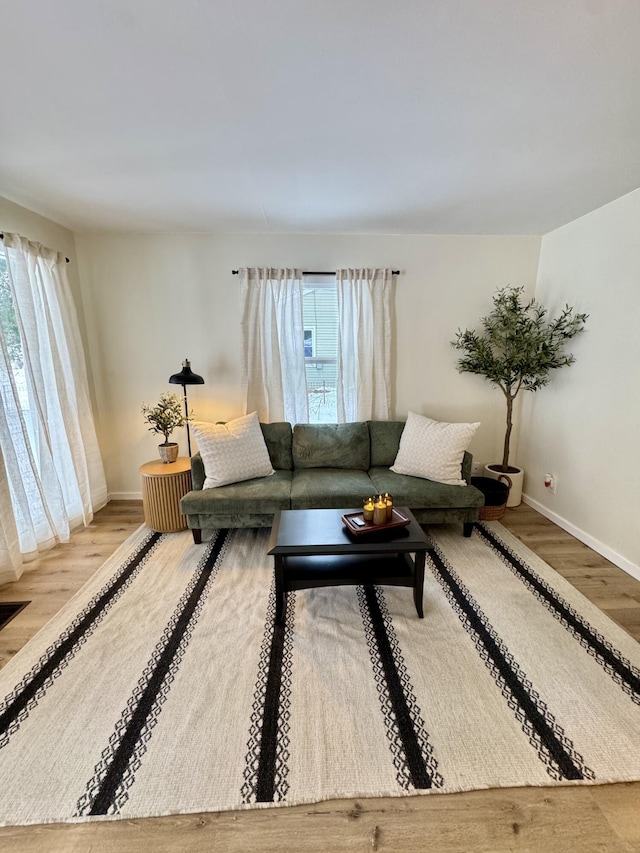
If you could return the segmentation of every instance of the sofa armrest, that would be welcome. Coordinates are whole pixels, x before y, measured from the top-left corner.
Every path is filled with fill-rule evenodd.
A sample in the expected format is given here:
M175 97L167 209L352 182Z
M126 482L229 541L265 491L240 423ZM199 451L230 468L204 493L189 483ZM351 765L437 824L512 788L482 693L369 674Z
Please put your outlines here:
M467 451L465 450L461 467L461 476L469 485L471 477L472 462L473 456Z
M205 479L205 471L200 452L198 450L191 458L192 488L194 490L202 490Z

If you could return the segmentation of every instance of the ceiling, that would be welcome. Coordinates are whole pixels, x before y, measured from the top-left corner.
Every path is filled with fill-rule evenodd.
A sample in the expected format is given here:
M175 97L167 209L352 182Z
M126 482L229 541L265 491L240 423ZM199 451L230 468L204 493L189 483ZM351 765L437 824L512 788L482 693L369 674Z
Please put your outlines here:
M76 230L285 233L486 234L543 234L640 186L640 2L634 0L220 0L23 0L2 3L0 195Z

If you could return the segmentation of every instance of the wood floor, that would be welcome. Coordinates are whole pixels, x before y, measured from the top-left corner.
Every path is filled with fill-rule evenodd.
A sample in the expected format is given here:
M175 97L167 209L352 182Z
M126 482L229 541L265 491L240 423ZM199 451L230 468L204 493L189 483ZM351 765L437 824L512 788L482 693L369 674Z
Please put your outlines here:
M525 853L640 853L640 783L602 786L489 790L461 794L335 801L308 806L95 823L0 828L0 850L4 852L63 853L94 851L102 853L163 853L169 851L266 853L288 851L373 851L453 853ZM111 502L88 528L75 533L70 544L58 546L27 567L19 583L0 586L0 601L32 600L0 633L0 666L4 663L42 627L102 564L121 542L143 522L140 502ZM639 641L640 639L640 584L524 504L508 511L502 523Z

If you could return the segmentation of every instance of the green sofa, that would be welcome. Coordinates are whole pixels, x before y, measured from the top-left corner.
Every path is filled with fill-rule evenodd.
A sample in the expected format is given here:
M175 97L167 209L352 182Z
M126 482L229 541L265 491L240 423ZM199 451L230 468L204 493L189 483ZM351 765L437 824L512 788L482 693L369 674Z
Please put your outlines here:
M419 523L462 523L464 535L469 537L484 501L482 493L473 486L448 485L391 471L397 454L404 423L399 421L369 421L343 424L297 424L292 428L289 423L260 424L275 473L269 476L204 490L205 470L198 452L191 459L193 489L182 498L180 506L196 543L202 542L202 529L271 526L275 511L285 509L334 508L359 508L367 496L387 492L393 496L395 506L409 506ZM465 452L461 468L463 479L469 484L472 456Z

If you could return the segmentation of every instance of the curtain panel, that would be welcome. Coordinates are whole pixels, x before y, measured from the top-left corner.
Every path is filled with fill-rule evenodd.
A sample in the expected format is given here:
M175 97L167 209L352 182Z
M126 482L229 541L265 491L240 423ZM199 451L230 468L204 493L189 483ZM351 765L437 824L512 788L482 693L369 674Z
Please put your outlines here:
M246 412L257 411L260 420L264 422L288 421L293 424L309 422L309 415L304 357L303 291L302 271L295 269L250 268L240 270L242 309L242 367L243 381L246 388Z
M388 420L391 409L391 309L392 271L388 269L339 269L336 273L339 324L337 354L338 375L337 390L337 409L339 422L374 420Z
M9 287L21 344L21 367L12 362L4 336L0 334L0 442L3 458L0 467L0 495L10 494L14 528L4 510L0 530L0 560L3 554L6 562L0 569L17 577L20 570L16 564L59 542L68 541L71 529L81 523L89 524L95 510L106 504L107 490L91 409L83 348L63 256L17 235L4 233L4 247ZM19 557L15 545L15 529L19 544Z

